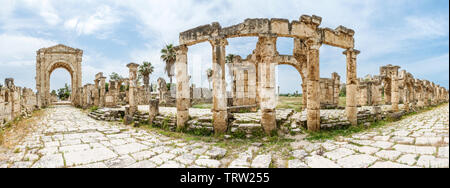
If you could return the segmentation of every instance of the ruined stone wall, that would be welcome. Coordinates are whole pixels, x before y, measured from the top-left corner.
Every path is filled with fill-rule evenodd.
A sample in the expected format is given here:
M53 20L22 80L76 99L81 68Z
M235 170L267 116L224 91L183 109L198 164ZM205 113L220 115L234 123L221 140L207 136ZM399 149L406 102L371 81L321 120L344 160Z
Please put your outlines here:
M359 79L358 82L357 96L358 106L376 106L381 104L382 97L381 92L382 94L382 89L381 80L379 76L376 76L372 77L371 75L367 75L364 79L362 78Z
M114 107L118 105L117 102L118 96L120 91L120 87L118 82L114 81L110 80L112 81L109 81L109 85L108 90L105 95L105 107Z
M233 82L232 90L231 94L233 99L231 104L234 106L243 106L256 105L257 103L257 73L257 69L255 63L250 60L252 59L243 59L238 55L234 60L232 67L231 65L232 70Z
M207 103L212 103L212 92L210 89L206 88L198 88L194 86L192 88L192 85L190 89L191 91L191 103L192 105L196 104Z
M320 78L320 96L321 108L335 108L338 106L339 102L340 81L340 76L336 73L334 71L331 78Z
M14 85L14 80L10 78L5 79L5 85L0 88L0 126L3 126L7 122L13 120L18 117L25 116L30 116L33 111L37 108L37 99L36 94L30 89L26 88L22 88Z

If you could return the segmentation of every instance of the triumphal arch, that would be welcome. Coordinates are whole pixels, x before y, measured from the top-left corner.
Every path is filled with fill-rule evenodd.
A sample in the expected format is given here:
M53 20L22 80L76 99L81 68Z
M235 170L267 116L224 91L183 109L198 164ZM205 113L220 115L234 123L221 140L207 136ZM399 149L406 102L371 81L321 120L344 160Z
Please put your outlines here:
M44 107L50 105L50 77L53 71L58 68L62 68L68 71L71 76L71 83L72 93L77 93L77 89L82 87L82 73L81 66L83 50L72 48L61 44L47 48L42 48L37 51L36 62L36 86L38 99L38 107ZM73 104L75 97L70 97Z

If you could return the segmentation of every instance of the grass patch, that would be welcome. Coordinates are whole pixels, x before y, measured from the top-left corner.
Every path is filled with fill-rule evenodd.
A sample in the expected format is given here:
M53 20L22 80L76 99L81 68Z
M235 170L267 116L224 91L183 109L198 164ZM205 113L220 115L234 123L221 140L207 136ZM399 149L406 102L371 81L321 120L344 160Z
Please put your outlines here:
M339 136L345 136L343 137L349 136L356 133L362 132L368 130L386 125L389 121L381 120L383 121L372 122L370 126L367 127L363 125L351 126L335 129L323 130L315 132L310 131L306 131L308 134L307 140L332 140Z
M277 109L294 109L295 111L300 112L302 108L303 104L302 103L302 96L279 96L278 99ZM339 97L339 101L338 106L343 107L347 106L346 105L346 97Z
M36 125L36 121L44 114L44 110L37 110L32 113L32 117L27 119L21 118L19 117L14 120L7 123L5 125L3 128L0 128L0 145L6 148L12 148L18 143L31 131L33 127L31 126Z
M184 131L176 132L165 130L154 126L148 125L140 125L139 129L158 133L162 135L177 139L182 139L186 141L201 141L209 143L213 143L214 146L231 149L236 148L244 147L248 147L256 142L263 143L264 146L274 147L281 146L289 146L290 142L295 141L292 139L284 138L276 136L271 136L251 138L245 138L246 133L241 133L240 136L234 134L231 139L226 139L223 134L215 134L208 130L202 130L202 129L190 131L182 130Z
M302 104L302 97L300 96L290 96L292 97L286 96L279 96L278 99L278 103L276 108L279 109L293 109L298 112L300 112L303 105Z
M205 109L212 109L212 104L210 103L200 103L202 104L198 104L192 105L192 108Z
M98 110L100 108L97 106L93 106L90 108L90 112L93 112Z

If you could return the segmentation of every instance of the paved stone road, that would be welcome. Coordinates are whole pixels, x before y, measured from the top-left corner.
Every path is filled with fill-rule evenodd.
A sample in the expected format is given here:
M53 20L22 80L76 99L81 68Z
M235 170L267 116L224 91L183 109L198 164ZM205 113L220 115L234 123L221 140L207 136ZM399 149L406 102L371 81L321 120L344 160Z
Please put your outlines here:
M201 141L190 141L172 138L149 131L127 127L123 125L98 121L92 119L78 109L68 106L62 106L46 109L46 114L38 124L38 130L30 134L14 150L7 153L8 160L0 161L0 167L20 168L37 167L111 167L162 167L244 167L288 167L293 168L316 167L376 167L449 167L449 108L448 104L434 110L419 114L375 130L357 134L344 138L339 138L338 141L310 142L303 140L301 135L287 146L278 149L256 143L247 145L237 149L226 149Z

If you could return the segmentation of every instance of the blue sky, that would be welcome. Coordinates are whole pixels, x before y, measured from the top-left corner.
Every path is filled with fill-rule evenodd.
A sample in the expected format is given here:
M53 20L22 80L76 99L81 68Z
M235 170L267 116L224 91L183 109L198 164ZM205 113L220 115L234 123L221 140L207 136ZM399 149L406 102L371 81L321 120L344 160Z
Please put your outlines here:
M84 50L83 63L83 83L92 83L97 72L104 72L105 76L115 71L126 77L128 73L125 65L130 62L152 61L156 69L151 79L154 83L158 77L164 77L164 64L160 59L160 49L167 43L178 44L178 32L213 22L218 22L224 27L239 23L248 18L283 18L297 21L302 14L317 15L323 18L321 27L337 28L340 24L355 30L355 48L362 52L358 57L358 76L363 77L368 74L378 74L380 66L388 64L398 65L420 79L427 79L447 88L449 87L449 0L364 0L317 0L313 1L307 0L250 0L234 1L217 0L213 1L199 0L195 1L183 0L154 1L144 0L127 1L113 0L104 1L26 0L0 0L0 79L14 77L17 85L35 89L35 53L39 48L51 46L60 43ZM191 74L195 74L193 81L196 85L208 86L205 70L211 66L211 47L207 42L190 48L188 58ZM320 52L321 77L330 77L332 72L338 72L341 76L341 80L345 82L345 57L340 49L323 45ZM301 78L294 68L287 66L278 66L278 82L282 93L301 91ZM230 39L226 51L246 57L255 48L257 38ZM58 68L51 76L51 89L62 87L66 83L70 83L70 77L67 71ZM280 54L291 54L293 45L292 39L280 38L277 45Z

